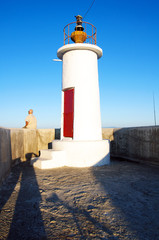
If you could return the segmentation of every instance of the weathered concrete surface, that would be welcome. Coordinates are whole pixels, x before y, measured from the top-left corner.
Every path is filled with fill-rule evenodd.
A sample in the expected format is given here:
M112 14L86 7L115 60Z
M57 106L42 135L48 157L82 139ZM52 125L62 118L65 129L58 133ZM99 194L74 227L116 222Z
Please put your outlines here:
M12 154L11 150L11 146L10 131L9 129L0 128L0 184L5 177L6 177L10 170L11 166L11 154Z
M38 156L41 149L47 149L51 147L50 145L55 138L60 138L59 134L59 129L39 129L35 130L27 129L22 129L14 128L10 129L0 128L0 185L2 181L5 177L6 177L10 170L11 166L21 161L25 161L29 159L33 156Z
M49 144L55 139L55 129L39 129L35 130L29 129L11 129L11 135L12 155L12 161L13 161L18 159L22 161L25 161L29 159L33 156L35 155L39 155L39 151L42 149L47 149L49 148Z
M103 128L102 131L102 138L105 139L109 139L110 141L114 140L114 128Z
M60 129L39 129L35 130L19 129L8 129L0 128L0 184L3 178L4 179L6 175L10 169L11 163L14 164L20 161L25 161L31 158L31 156L39 155L39 151L42 149L46 149L51 148L53 139L60 139ZM110 148L111 156L126 158L132 160L138 161L142 161L159 165L159 127L141 127L137 128L126 128L118 129L112 128L102 129L103 139L110 139L111 143Z
M12 156L11 154L12 161L17 162L21 160L22 158L23 160L25 156L24 153L24 130L22 129L10 129L11 146L12 152Z
M24 146L23 158L20 159L23 161L24 161L31 158L31 157L35 155L39 155L38 144L37 131L35 130L28 129L27 131L25 128L23 134L24 138L23 142Z
M38 150L44 149L48 149L52 142L55 138L55 129L37 129L36 133L37 131L38 146Z
M111 140L110 151L111 156L119 157L121 158L125 158L131 160L146 162L159 165L159 127L136 127L132 128L126 128L116 129L118 128L110 129L103 129L103 138L107 138Z
M18 160L25 161L25 160L30 158L32 154L37 155L38 155L38 142L36 130L26 129L10 129L11 144L12 150L12 161L13 163Z
M10 240L19 239L99 239L134 240L155 240L159 239L159 223L158 219L159 213L159 167L153 166L149 166L137 163L124 161L120 162L116 161L107 166L90 168L61 168L50 170L45 170L33 169L27 162L23 162L19 165L15 166L6 181L0 189L0 240L6 239Z

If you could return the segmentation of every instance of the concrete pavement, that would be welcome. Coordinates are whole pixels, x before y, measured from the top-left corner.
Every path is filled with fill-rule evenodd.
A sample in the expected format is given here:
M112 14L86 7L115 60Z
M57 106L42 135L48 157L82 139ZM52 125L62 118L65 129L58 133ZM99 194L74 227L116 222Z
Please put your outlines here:
M109 166L89 168L66 168L66 167L50 170L41 170L32 168L28 162L23 162L13 168L11 173L3 184L0 189L0 239L96 239L130 239L155 240L159 239L159 167L124 161L113 160Z

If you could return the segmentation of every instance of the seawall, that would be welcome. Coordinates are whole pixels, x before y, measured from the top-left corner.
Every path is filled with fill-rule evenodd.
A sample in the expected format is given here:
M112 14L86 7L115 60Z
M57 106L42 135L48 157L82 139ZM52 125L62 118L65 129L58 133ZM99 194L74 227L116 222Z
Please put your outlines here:
M26 161L30 159L31 157L35 156L39 156L39 152L41 149L45 149L52 148L52 142L55 138L58 139L60 138L60 129L43 129L31 130L15 128L10 129L0 128L0 183L3 181L10 171L11 167L15 164L16 164L20 161Z
M10 129L0 128L0 184L10 171L11 167L12 166L20 161L24 161L28 160L33 156L39 156L39 150L44 149L52 148L52 140L60 138L60 129L39 129L35 130L17 129ZM109 139L111 143L110 146L110 153L112 157L124 158L130 160L135 161L139 161L147 163L155 164L159 165L159 127L136 127L132 128L102 128L102 135L103 139Z
M107 138L111 140L110 149L110 155L113 157L117 157L134 161L136 161L148 163L155 164L159 165L159 126L155 126L149 127L144 127L122 128L104 128L102 129L103 139Z

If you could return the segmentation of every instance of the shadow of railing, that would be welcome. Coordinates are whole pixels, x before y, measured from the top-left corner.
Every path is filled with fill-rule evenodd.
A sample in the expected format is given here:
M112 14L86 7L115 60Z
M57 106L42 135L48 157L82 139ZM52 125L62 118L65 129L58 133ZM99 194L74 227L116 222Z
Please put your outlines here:
M58 233L54 232L52 234L52 239L75 239L86 239L97 239L105 239L107 238L103 238L100 234L100 231L104 231L107 235L109 240L110 239L115 240L119 239L114 236L112 231L98 220L90 215L89 211L88 211L84 208L77 206L75 202L74 201L74 206L70 206L69 204L58 197L56 193L53 193L50 197L45 200L49 202L54 205L54 208L59 208L59 207L64 209L67 211L67 215L69 215L69 219L65 220L67 222L67 226L72 220L75 223L71 225L73 228L77 227L77 233L71 237L69 237L67 232L65 233L61 228L61 231L58 231ZM93 236L94 234L94 237L89 237L89 236L91 232ZM56 216L54 219L56 220ZM61 222L60 225L61 227Z

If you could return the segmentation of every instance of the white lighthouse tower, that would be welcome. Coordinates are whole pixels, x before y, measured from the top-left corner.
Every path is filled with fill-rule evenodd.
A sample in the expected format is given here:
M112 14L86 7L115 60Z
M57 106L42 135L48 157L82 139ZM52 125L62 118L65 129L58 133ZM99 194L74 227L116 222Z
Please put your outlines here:
M110 159L109 140L102 140L102 129L101 124L100 103L98 73L98 59L102 57L102 49L96 45L96 28L91 24L86 22L82 22L82 17L78 15L75 22L68 24L64 29L64 46L58 49L57 54L58 58L62 60L63 64L62 77L62 100L61 123L61 139L52 141L53 150L47 150L43 151L43 157L41 154L41 168L50 168L62 166L80 167L99 166L109 164ZM75 30L70 34L70 29L75 24ZM51 157L46 160L42 160L46 155Z

